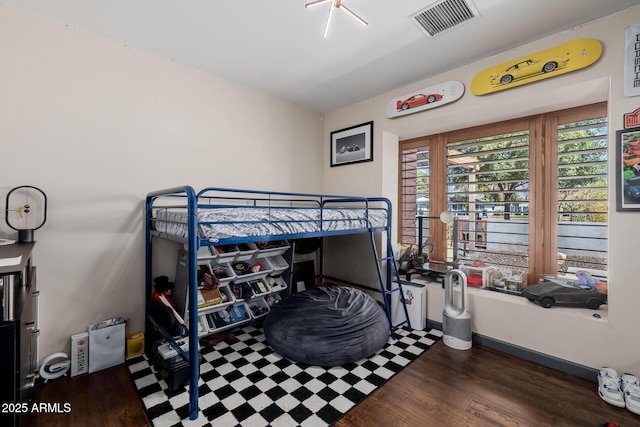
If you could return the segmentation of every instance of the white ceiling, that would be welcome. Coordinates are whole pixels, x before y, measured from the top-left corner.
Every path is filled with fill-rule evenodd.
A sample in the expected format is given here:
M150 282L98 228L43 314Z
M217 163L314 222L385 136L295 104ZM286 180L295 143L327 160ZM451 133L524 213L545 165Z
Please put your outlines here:
M334 110L507 50L639 4L640 0L471 0L482 17L461 24L430 39L407 17L432 4L436 0L343 0L344 4L368 22L369 26L363 27L343 10L337 10L334 14L328 37L322 35L330 4L306 9L306 0L0 0L1 4L58 22L81 31L91 33L284 99L308 109L322 113Z

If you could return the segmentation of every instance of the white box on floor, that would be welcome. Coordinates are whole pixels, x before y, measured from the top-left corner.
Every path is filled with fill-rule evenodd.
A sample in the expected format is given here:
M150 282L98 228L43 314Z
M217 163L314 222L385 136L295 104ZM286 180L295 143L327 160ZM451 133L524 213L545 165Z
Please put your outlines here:
M422 330L426 329L426 286L419 284L402 283L402 287L410 323L412 328ZM397 325L401 322L406 320L404 309L400 301L400 291L391 292L391 299L392 321L393 325ZM398 283L394 282L392 285L396 287Z

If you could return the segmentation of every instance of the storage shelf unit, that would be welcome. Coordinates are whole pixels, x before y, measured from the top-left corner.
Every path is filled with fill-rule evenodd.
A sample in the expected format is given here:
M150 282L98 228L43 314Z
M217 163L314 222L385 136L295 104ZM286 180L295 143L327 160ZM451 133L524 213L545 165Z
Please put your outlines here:
M221 250L215 246L200 248L197 259L199 268L206 268L218 279L217 289L224 298L221 302L208 305L198 305L199 333L200 337L234 328L266 316L273 304L281 299L280 293L288 294L290 287L293 250L286 240L275 243L271 241L271 247L267 249L259 249L253 241L237 250L237 245L232 245L232 250ZM188 252L182 248L178 253L174 294L174 303L179 314L184 313L185 324L189 324ZM238 269L233 269L236 264L249 267L261 266L255 273L248 269L241 275ZM257 243L262 246L263 241Z

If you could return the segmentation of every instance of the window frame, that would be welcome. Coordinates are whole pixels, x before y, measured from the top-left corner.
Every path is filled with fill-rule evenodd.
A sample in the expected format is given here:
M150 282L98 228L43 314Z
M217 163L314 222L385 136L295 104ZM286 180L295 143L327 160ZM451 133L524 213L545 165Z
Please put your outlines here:
M529 245L528 249L529 263L526 283L535 283L542 274L557 274L558 250L557 246L558 226L556 219L558 198L558 180L557 176L558 164L558 126L570 123L589 120L608 116L608 106L606 101L584 106L576 107L514 119L400 141L398 155L399 174L398 179L398 236L404 236L403 226L407 219L404 214L403 203L403 151L428 146L429 154L429 217L429 241L435 246L431 258L435 260L446 261L447 244L446 239L447 226L437 219L438 215L447 208L447 163L446 158L448 142L460 141L525 130L529 130ZM608 176L613 172L609 155ZM611 191L608 193L608 206L611 206ZM608 129L610 142L611 127L609 119ZM545 169L544 165L554 165Z

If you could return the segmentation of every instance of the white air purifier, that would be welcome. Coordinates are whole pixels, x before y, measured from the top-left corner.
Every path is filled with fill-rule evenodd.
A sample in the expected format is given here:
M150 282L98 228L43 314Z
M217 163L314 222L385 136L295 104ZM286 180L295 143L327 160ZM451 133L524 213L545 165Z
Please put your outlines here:
M448 270L444 277L445 301L443 313L443 343L449 347L460 350L469 350L472 346L471 314L467 310L466 306L467 300L467 278L465 273L458 269ZM458 283L461 287L461 303L458 307L455 303L454 292L453 287Z

